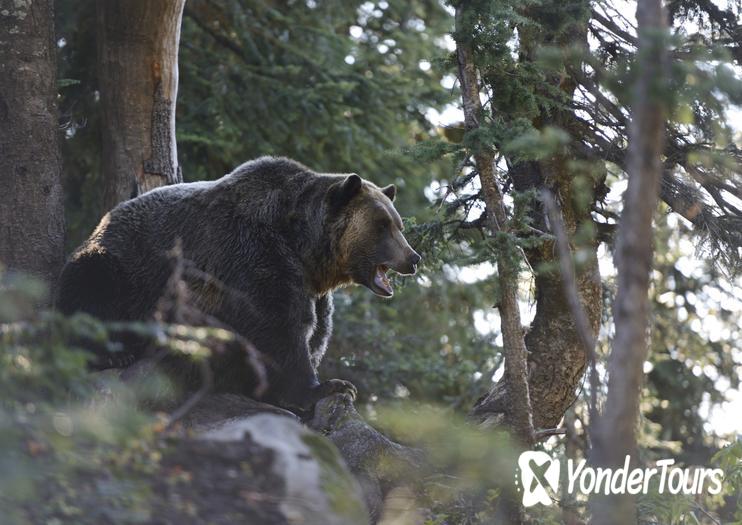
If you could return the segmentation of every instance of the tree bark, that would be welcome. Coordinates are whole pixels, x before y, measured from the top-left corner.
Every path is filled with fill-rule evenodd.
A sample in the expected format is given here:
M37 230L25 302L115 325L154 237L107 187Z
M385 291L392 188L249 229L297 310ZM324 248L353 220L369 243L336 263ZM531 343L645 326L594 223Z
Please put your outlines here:
M639 0L637 7L637 16L639 37L636 84L634 88L628 159L629 180L618 230L615 259L618 275L618 285L614 308L615 336L608 366L609 380L605 411L599 423L595 446L594 461L601 466L615 467L622 464L626 455L634 453L636 448L635 430L639 415L640 391L644 376L643 365L647 355L647 340L649 309L648 290L653 254L653 240L652 217L657 205L662 171L662 158L667 110L663 99L663 85L667 76L667 56L662 34L666 20L661 0ZM597 499L593 502L595 524L617 524L632 521L636 513L634 498L629 494Z
M105 211L125 200L159 186L182 181L177 155L175 131L175 108L178 84L178 49L182 16L185 0L107 0L97 3L98 70L103 116L102 126L104 191L103 204Z
M56 99L56 50L54 38L53 1L16 2L9 0L0 0L0 183L0 263L8 269L26 272L42 278L52 290L63 261L64 229L63 196L61 181L61 162L58 140L58 123Z

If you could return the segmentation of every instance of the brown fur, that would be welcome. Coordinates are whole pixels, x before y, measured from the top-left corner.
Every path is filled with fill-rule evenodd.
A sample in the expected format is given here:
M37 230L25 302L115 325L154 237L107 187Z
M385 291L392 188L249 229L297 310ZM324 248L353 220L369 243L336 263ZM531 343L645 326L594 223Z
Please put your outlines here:
M144 320L152 317L171 273L171 259L167 254L177 241L182 243L182 254L195 271L213 276L213 281L191 283L192 296L206 313L238 332L270 359L268 398L303 408L331 391L353 389L341 381L319 382L316 371L332 331L332 289L352 283L362 284L381 297L393 295L385 273L388 269L407 274L413 273L420 258L401 236L402 222L393 207L394 187L381 188L355 175L318 174L289 159L261 158L243 165L217 181L174 185L154 190L120 205L106 215L88 241L75 252L63 271L58 305L65 314L81 310L108 320ZM222 392L250 393L251 373L241 353L214 355L215 389ZM189 365L172 365L175 378L188 381ZM144 356L146 347L130 347L136 360ZM198 388L200 377L195 373L185 388Z

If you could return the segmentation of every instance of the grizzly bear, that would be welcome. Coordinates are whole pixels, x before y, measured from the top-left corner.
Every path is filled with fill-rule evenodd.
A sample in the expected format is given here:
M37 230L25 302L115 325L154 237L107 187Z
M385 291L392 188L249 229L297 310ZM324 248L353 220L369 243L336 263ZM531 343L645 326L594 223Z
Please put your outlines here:
M266 357L269 389L266 399L285 406L307 408L334 391L356 392L352 384L340 380L318 381L317 369L332 331L332 292L338 287L354 283L367 287L376 295L389 298L394 293L386 274L390 270L405 275L414 274L421 259L404 238L402 220L392 204L397 189L392 185L381 188L355 174L319 174L288 158L264 157L246 163L216 181L177 184L156 189L118 205L104 216L88 240L74 252L62 271L57 306L64 313L83 311L105 320L130 321L151 319L173 269L171 251L177 241L188 267L215 280L220 286L206 286L203 280L188 280L191 300L205 313L245 337ZM243 355L223 355L213 362L215 390L251 395L251 373ZM142 359L145 351L127 348L132 360Z

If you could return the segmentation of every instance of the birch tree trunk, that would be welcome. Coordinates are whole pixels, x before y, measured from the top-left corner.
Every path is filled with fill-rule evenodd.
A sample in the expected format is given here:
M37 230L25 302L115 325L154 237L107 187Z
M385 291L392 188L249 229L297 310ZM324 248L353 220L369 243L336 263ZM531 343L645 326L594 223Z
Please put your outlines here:
M104 209L108 210L120 202L159 186L182 181L177 155L175 132L175 111L178 83L178 49L182 16L185 0L108 0L97 3L98 70L103 116L102 130L103 150L102 168L105 182L103 202Z
M653 254L653 235L652 218L657 205L662 168L662 158L667 109L663 100L663 84L667 76L667 59L663 35L666 20L661 0L639 0L637 7L637 15L639 38L637 67L638 73L634 90L630 139L627 163L629 179L619 226L615 259L618 275L618 286L614 307L615 337L608 365L609 381L605 411L599 422L594 459L598 465L616 467L622 464L626 455L635 453L636 448L636 428L639 416L640 389L644 379L643 366L647 356L648 324L649 313L648 290ZM634 498L629 494L594 500L594 523L603 525L633 522L636 511Z
M0 0L0 262L6 269L22 271L41 277L52 289L63 260L64 228L63 197L61 179L61 162L58 140L58 123L56 99L56 60L52 1L16 2L9 0Z

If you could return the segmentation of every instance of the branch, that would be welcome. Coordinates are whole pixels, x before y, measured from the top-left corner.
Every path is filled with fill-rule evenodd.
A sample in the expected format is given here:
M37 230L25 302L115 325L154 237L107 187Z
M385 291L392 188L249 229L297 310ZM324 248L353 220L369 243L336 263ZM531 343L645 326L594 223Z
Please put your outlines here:
M591 17L615 35L621 38L628 43L635 47L637 44L637 40L635 36L629 33L620 27L613 21L605 17L595 9L591 9Z
M541 441L550 437L557 435L566 435L568 429L564 428L554 428L550 429L539 429L535 431L535 441Z
M735 206L723 199L720 190L726 191L739 198L740 190L738 186L715 175L698 169L688 161L688 154L693 151L706 151L710 153L723 153L708 147L696 144L680 144L681 138L670 135L665 148L667 159L661 182L660 197L672 210L693 224L696 231L705 236L713 251L728 269L738 267L740 250L742 246L742 217ZM628 172L626 152L621 146L621 141L610 141L604 137L588 122L572 114L568 125L575 133L583 137L583 141L576 143L576 147L585 157L600 159L614 163L623 171ZM682 180L672 172L676 165L692 175L695 171L695 178L707 192L709 187L713 189L720 204L719 209L705 203L704 194L690 183ZM735 160L740 156L737 150L733 150L730 154ZM598 213L607 214L603 209Z
M208 360L202 359L199 363L199 369L201 374L202 382L201 387L182 404L176 409L170 413L166 427L166 431L172 429L174 425L189 413L206 395L210 393L213 386L213 373Z

